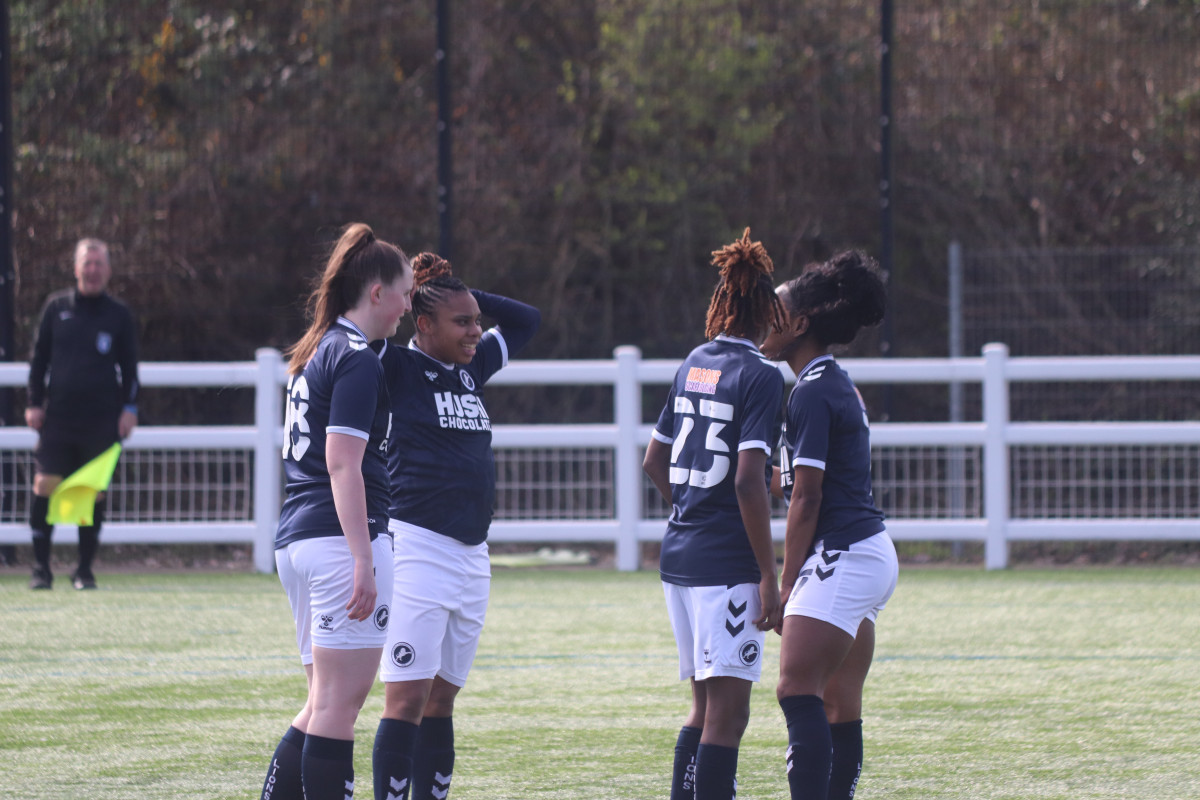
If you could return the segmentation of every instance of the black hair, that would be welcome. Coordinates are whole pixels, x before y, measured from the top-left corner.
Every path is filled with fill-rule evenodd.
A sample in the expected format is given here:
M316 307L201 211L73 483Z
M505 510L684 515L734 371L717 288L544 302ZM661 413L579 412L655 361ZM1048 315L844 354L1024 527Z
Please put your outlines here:
M806 316L809 322L808 332L822 345L845 344L851 342L862 328L876 325L884 318L887 301L885 279L876 261L857 249L839 253L823 263L810 268L785 284L786 296L785 303L791 316Z

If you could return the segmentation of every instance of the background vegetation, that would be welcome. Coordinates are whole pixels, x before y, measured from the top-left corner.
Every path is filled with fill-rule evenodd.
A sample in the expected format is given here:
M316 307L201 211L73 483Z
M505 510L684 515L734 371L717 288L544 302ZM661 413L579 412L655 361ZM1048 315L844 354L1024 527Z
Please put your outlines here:
M707 254L749 225L771 252L782 277L849 245L879 253L879 0L451 0L456 268L469 283L528 299L543 309L546 329L528 351L535 357L608 357L616 344L635 343L652 357L680 356L698 341L714 277ZM365 220L412 253L437 246L435 4L376 0L17 0L11 4L16 163L14 228L18 266L18 354L28 353L28 335L45 294L69 281L71 244L83 234L114 242L115 285L141 316L146 360L245 359L259 346L284 346L303 329L301 303L325 243L349 220ZM1183 248L1200 246L1200 7L1196 0L963 1L901 0L895 23L895 354L945 355L945 252L951 238L971 249L1144 246ZM1013 281L1062 270L1063 288L1100 268L1117 294L1164 271L1196 285L1197 256L1184 259L1057 264L1053 258L1031 259ZM1181 334L1161 343L1117 345L1075 330L1047 346L1070 352L1195 352L1200 345L1197 310L1184 292L1158 292L1177 299L1147 311L1185 321ZM876 355L878 340L866 336L855 352Z

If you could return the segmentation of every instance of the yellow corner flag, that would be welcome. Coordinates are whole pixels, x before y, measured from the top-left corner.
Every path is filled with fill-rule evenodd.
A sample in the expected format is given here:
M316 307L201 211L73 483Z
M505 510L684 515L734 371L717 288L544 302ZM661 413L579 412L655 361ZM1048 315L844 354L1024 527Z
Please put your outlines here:
M52 493L49 499L47 522L51 524L61 523L85 526L93 525L96 496L107 489L115 469L122 448L120 443L115 443L107 450L64 479Z

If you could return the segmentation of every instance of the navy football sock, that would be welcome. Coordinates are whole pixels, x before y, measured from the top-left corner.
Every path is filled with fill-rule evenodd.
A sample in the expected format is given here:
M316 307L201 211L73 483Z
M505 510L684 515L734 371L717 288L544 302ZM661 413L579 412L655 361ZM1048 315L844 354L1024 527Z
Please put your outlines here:
M832 743L832 766L827 800L851 800L854 796L856 788L861 772L863 756L862 719L850 722L830 724Z
M302 771L303 793L305 800L349 800L353 797L354 785L353 754L353 740L343 740L317 736L310 733L306 737L302 752Z
M303 732L290 726L279 743L272 758L264 784L260 800L304 800L301 776L302 753L306 736Z
M822 699L814 695L786 696L779 701L784 713L788 730L787 771L791 800L826 800L829 785L832 756L831 734Z
M405 800L409 795L414 763L413 759L419 730L416 724L394 719L382 718L378 727L373 752L374 800Z
M670 800L695 800L695 768L696 757L702 731L698 728L685 726L681 728L675 748L674 764L670 796Z
M452 717L426 717L421 721L413 762L413 774L410 797L414 800L445 800L449 791L455 757L453 724Z
M733 800L736 794L736 774L739 749L701 743L697 749L695 773L696 800Z

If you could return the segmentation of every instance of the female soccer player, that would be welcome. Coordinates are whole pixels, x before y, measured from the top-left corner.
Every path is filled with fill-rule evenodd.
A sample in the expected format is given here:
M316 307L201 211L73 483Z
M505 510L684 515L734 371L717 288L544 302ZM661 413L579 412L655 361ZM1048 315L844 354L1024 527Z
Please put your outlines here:
M483 385L529 342L541 323L539 310L520 302L473 289L452 274L450 263L431 253L421 253L413 259L416 288L412 303L416 332L408 348L389 345L383 356L395 424L389 458L392 493L391 528L395 540L393 610L380 671L385 684L385 706L373 750L376 800L399 800L411 790L413 800L445 800L455 756L452 716L455 697L465 683L478 646L489 595L490 565L486 538L492 515L495 481L490 420L482 398ZM499 323L484 333L480 323L482 313Z
M773 263L760 242L750 242L748 228L741 239L712 254L721 275L708 310L705 335L711 340L693 350L679 369L645 455L643 468L673 508L662 544L660 571L680 659L680 679L691 679L692 704L676 743L671 799L728 800L734 797L738 748L749 718L751 685L760 678L763 633L779 621L780 601L771 533L768 485L769 457L779 435L783 379L779 369L764 358L757 345L783 322L783 311L771 280Z
M898 572L896 552L872 497L869 431L865 406L854 384L829 353L830 345L850 343L861 328L879 323L885 314L885 283L875 263L859 251L846 251L779 287L778 293L788 314L785 328L764 341L763 350L770 359L786 360L799 377L788 399L780 466L781 490L789 498L781 594L785 601L777 694L788 726L787 770L792 800L847 800L853 796L861 768L862 748L861 710L863 687L873 654L876 618L895 589Z
M334 247L319 285L310 298L313 322L290 354L284 449L286 492L276 537L276 565L294 615L298 642L309 685L307 701L276 749L263 787L262 800L343 800L353 794L353 725L374 680L386 634L392 582L391 538L387 534L389 492L386 457L391 411L379 354L368 345L394 334L402 316L409 310L413 278L409 260L397 246L376 239L368 225L350 224Z

